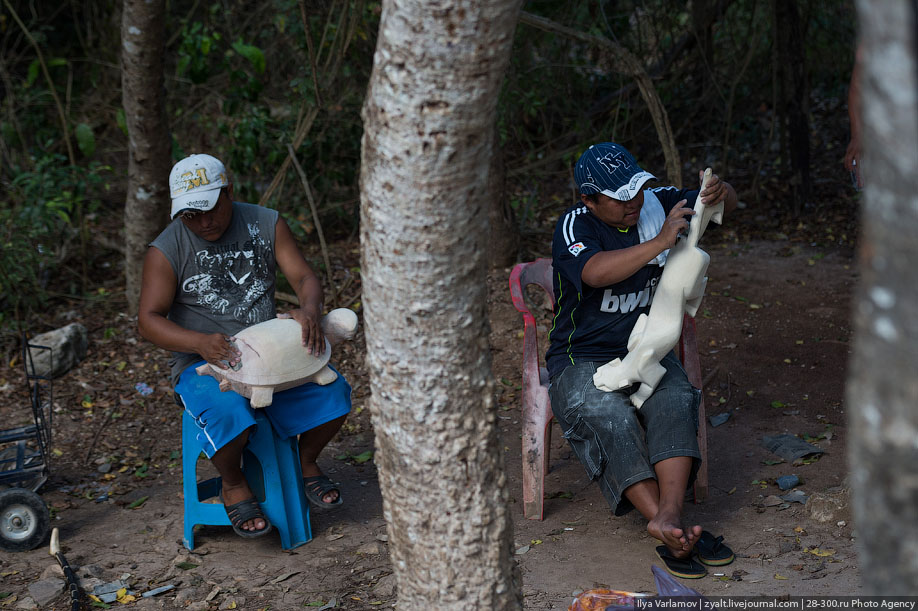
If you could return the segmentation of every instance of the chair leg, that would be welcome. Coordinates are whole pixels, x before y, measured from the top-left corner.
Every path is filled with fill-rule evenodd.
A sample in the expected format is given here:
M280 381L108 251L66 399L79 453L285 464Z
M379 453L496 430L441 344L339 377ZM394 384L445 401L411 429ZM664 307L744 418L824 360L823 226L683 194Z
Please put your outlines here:
M698 407L699 421L699 427L697 436L697 440L702 460L694 485L694 499L696 504L704 502L707 498L708 494L708 468L706 419L704 401L703 396Z
M698 425L697 440L702 462L696 477L694 488L694 498L696 503L702 503L708 496L708 469L706 423L703 388L700 363L698 356L697 340L694 320L686 315L683 320L683 331L680 337L679 348L681 359L688 378L691 384L702 392L698 410Z
M541 414L532 414L523 421L522 440L522 465L524 516L528 519L542 520L543 516L544 496L544 475L546 471L548 462L548 455L546 443L546 432L547 424L543 409Z

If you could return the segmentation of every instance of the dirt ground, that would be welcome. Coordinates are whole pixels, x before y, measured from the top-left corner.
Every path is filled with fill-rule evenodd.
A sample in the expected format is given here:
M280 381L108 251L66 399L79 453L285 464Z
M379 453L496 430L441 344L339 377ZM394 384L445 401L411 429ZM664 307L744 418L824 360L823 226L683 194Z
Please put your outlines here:
M159 586L175 585L169 593L128 603L138 609L206 609L393 608L396 598L375 467L363 454L374 446L366 402L369 391L363 364L363 337L338 352L338 363L354 387L354 414L319 463L341 486L346 505L336 514L312 514L313 541L292 551L282 551L277 534L251 541L237 538L228 527L202 527L192 554L183 548L179 411L172 401L166 378L166 354L138 338L131 320L99 302L56 317L60 324L77 317L90 329L90 351L79 367L56 381L52 476L40 491L51 510L67 556L89 585L124 579L137 594ZM850 240L820 234L818 242L776 234L772 239L740 240L728 233L703 245L712 256L708 289L697 322L707 416L729 414L729 420L715 428L707 422L710 489L706 503L687 505L687 519L723 536L738 556L734 563L687 584L707 595L841 595L861 591L853 526L847 503L844 377L850 349L849 308L856 277ZM521 320L507 292L508 268L489 277L494 372L499 392L499 418L513 505L515 546L523 580L525 607L532 610L567 609L575 592L601 586L655 593L650 567L660 562L637 514L614 518L554 425L544 521L523 520L521 497L520 402ZM0 608L35 608L36 583L55 578L56 564L43 547L29 552L0 554ZM0 369L0 419L13 424L29 416L19 365ZM795 464L782 460L761 445L762 436L786 433L804 438L826 451L819 460ZM776 477L797 474L808 504L781 501ZM68 609L64 594L44 608ZM141 381L155 390L146 398L134 388ZM543 310L543 327L551 313Z

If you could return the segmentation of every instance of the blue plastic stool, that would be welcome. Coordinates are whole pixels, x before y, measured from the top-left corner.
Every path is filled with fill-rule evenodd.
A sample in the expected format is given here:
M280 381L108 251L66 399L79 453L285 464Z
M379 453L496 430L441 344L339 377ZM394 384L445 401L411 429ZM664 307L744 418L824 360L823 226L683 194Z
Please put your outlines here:
M283 549L293 549L312 540L308 503L305 497L296 438L279 439L262 410L255 410L256 428L250 436L243 454L243 469L248 483L266 516L280 534ZM200 451L188 449L201 447L196 438L199 430L189 412L184 411L182 424L183 464L184 526L183 544L189 551L194 549L194 525L231 525L223 504L202 502L220 495L222 478L216 477L197 483L196 466Z

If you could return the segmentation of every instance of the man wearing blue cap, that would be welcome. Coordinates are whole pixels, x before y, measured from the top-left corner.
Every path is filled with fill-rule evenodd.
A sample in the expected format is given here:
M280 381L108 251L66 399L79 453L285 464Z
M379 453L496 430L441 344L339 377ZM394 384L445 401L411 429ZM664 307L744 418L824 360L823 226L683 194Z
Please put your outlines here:
M579 159L574 172L581 199L560 217L553 236L554 318L546 360L551 382L549 393L553 412L573 449L592 479L597 480L615 515L623 515L635 507L648 521L647 531L664 544L656 549L670 573L686 578L699 578L707 574L703 564L722 565L733 561L732 551L698 525L685 527L682 520L682 506L686 490L693 481L701 459L696 440L700 391L692 387L678 360L672 352L661 361L667 372L639 411L628 400L635 387L613 392L598 390L593 383L593 374L606 362L626 356L629 336L640 314L648 312L669 250L687 230L698 191L669 187L645 188L645 183L656 177L642 169L625 147L615 143L602 143L591 146ZM735 210L737 199L734 189L714 175L700 196L705 206L725 201L725 211Z

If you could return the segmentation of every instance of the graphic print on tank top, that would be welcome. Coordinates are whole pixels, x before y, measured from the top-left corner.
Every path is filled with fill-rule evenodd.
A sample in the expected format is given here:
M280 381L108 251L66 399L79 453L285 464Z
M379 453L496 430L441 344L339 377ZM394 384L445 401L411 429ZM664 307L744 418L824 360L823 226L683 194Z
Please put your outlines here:
M272 298L266 294L271 286L270 278L274 275L268 263L274 259L273 246L261 234L258 222L247 224L248 237L240 247L238 240L224 244L211 244L206 248L196 252L194 258L197 273L186 279L181 288L183 292L192 296L197 304L217 316L230 317L247 326L274 317L274 308Z

